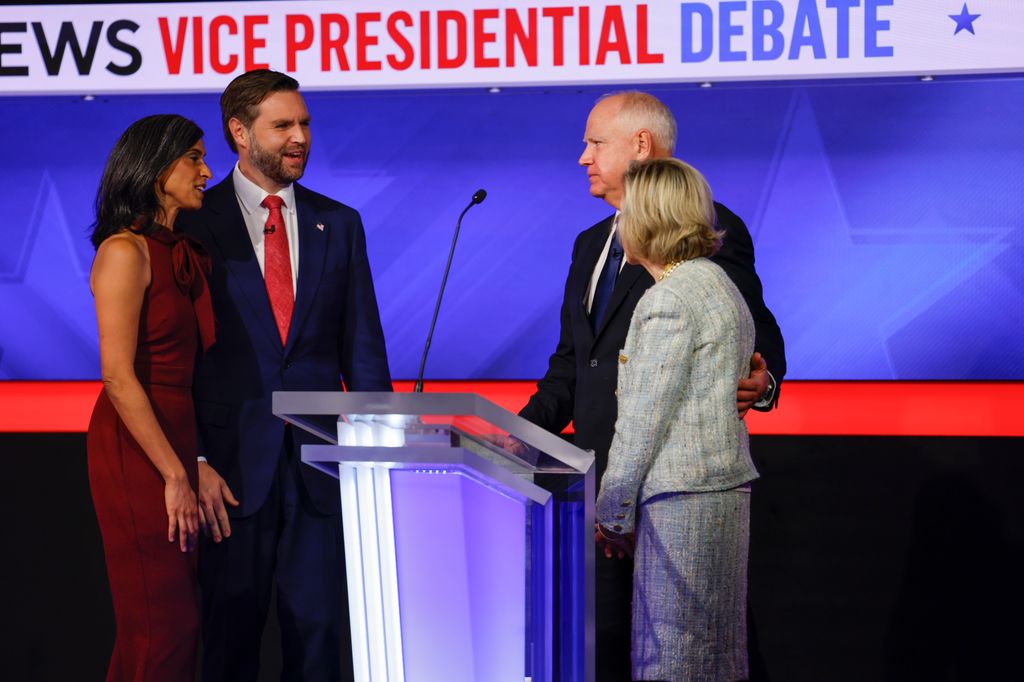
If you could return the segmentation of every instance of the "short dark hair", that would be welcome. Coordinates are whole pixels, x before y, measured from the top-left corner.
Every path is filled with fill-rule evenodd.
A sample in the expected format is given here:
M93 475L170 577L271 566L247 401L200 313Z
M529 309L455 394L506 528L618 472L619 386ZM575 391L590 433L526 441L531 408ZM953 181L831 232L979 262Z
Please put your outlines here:
M160 114L145 117L131 124L116 143L107 160L95 201L95 220L92 226L91 242L97 249L106 238L126 228L142 234L150 234L161 228L154 223L161 206L156 191L156 184L165 171L203 137L203 131L192 121L176 114Z
M233 79L221 95L220 102L223 131L226 140L233 153L238 151L229 127L229 121L233 118L238 119L246 128L250 128L258 113L258 107L271 93L283 91L299 91L299 84L297 80L285 74L265 69L257 69L243 74Z

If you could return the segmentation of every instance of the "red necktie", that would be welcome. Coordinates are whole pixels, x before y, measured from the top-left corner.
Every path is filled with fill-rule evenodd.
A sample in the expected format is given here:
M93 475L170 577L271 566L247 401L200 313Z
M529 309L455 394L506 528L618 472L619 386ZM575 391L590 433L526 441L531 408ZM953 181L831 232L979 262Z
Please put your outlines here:
M275 195L268 195L261 203L269 212L264 231L264 276L267 293L283 346L286 342L294 304L294 296L290 253L287 234L281 209L284 199Z

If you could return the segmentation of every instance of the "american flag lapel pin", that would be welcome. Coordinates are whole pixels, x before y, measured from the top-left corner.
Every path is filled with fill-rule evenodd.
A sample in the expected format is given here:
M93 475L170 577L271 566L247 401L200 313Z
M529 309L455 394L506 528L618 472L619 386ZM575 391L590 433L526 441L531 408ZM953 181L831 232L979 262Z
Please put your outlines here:
M317 222L315 226L317 230L323 232L325 228L324 224L320 222Z

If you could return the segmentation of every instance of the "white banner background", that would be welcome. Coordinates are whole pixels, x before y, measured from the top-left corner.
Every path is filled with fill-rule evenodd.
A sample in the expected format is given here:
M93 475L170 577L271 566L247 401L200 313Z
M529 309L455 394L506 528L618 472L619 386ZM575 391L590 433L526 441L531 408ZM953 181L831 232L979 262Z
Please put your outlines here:
M602 83L671 82L1024 72L1024 0L903 0L740 0L688 2L589 0L572 4L518 0L441 0L413 3L406 0L333 0L322 2L230 2L0 7L0 91L4 94L91 94L125 92L218 91L236 74L249 68L266 67L293 73L307 89L400 88ZM973 33L950 15L981 15L969 23Z

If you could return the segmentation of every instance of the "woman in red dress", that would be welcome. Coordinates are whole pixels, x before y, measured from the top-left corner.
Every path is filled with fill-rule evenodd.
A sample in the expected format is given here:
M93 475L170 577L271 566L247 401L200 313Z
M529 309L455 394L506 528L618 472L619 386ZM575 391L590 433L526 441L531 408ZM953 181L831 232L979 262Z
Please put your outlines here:
M200 246L172 232L178 211L199 209L209 173L200 128L176 114L145 117L130 126L116 144L106 164L98 194L92 241L97 250L90 277L98 322L103 389L94 408L87 439L89 480L104 547L117 630L107 681L191 681L194 677L199 624L194 550L200 521L197 500L197 432L191 393L193 367L200 343L205 350L213 341L214 321L204 274L208 261Z

